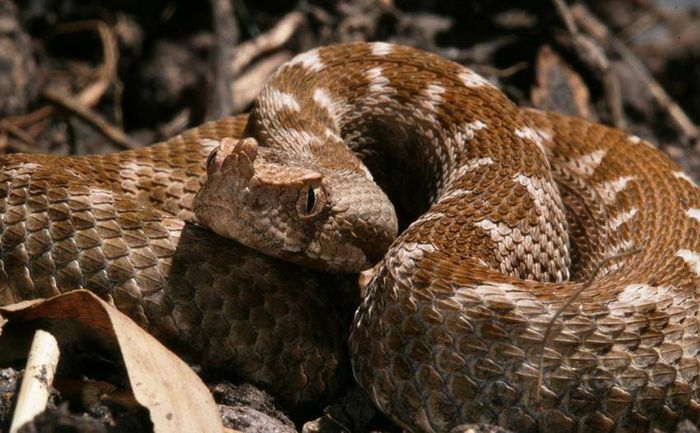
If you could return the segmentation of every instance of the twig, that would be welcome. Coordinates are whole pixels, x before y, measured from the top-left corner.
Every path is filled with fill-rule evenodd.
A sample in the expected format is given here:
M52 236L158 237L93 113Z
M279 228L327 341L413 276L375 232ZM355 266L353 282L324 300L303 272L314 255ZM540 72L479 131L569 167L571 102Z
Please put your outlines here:
M234 102L233 96L228 85L233 80L234 74L230 67L233 51L238 41L239 33L231 0L211 0L211 7L213 16L214 30L216 36L215 63L215 76L213 89L214 93L206 116L211 119L215 119L231 113Z
M26 423L30 421L37 415L45 410L60 354L56 339L49 333L38 329L34 335L17 400L16 407L9 432L15 433Z
M36 147L36 141L33 135L22 128L26 126L29 127L47 118L54 112L54 108L50 106L45 106L25 115L13 116L0 119L0 131L2 134L2 143L0 149L4 149L9 148L16 151L27 153L31 153ZM8 132L18 139L20 141L8 139Z
M67 110L73 114L79 117L92 126L105 137L121 148L128 149L136 149L142 147L139 143L135 141L122 131L110 124L101 116L82 105L74 98L49 88L43 90L42 94L45 98Z
M660 16L656 13L652 13L646 12L630 24L620 31L619 36L622 41L629 41L641 33L650 29L660 21Z
M7 119L0 119L0 129L2 140L2 144L0 145L0 149L5 149L9 148L15 151L26 153L31 153L36 147L36 142L33 136L25 131L21 128ZM9 134L11 134L19 140L14 140L10 139Z
M619 81L617 77L611 69L610 62L599 44L580 32L577 22L573 13L564 0L552 0L558 13L571 36L574 47L578 53L581 60L600 76L603 85L606 101L609 108L613 124L617 127L621 128L626 126L620 89Z
M185 107L174 116L170 120L164 124L159 125L157 129L160 137L164 137L168 138L176 135L186 129L190 121L192 113L190 107Z
M96 81L84 88L75 98L76 102L80 105L87 108L95 106L101 99L111 84L115 86L117 95L122 87L117 77L117 67L119 55L116 39L111 29L105 22L97 20L87 20L56 25L56 33L72 33L86 31L94 31L98 33L102 44L103 60L98 69ZM1 121L0 128L10 132L28 146L23 145L15 141L8 141L8 145L22 152L32 151L36 144L34 137L30 134L26 133L22 128L26 126L33 125L53 115L55 111L55 107L48 105L27 114L18 116L8 117Z
M567 29L570 34L574 35L578 35L579 31L572 14L567 4L562 0L553 0L557 12L564 22Z
M111 29L105 22L98 20L86 20L57 25L56 30L59 33L70 33L86 31L96 31L100 38L102 46L103 56L103 61L99 68L97 73L98 77L97 80L82 90L76 97L82 106L92 107L98 103L111 84L116 84L117 78L117 68L119 53L116 39Z
M573 15L577 22L602 43L618 54L642 80L662 110L666 111L674 123L678 132L687 140L696 144L700 144L700 131L697 127L682 109L653 77L634 53L601 22L582 5L576 5L572 10Z
M26 132L17 126L3 119L4 120L0 120L0 129L6 130L19 139L31 147L36 147L36 142L34 138Z
M285 50L266 57L257 62L246 70L239 78L232 82L231 87L231 92L233 95L234 104L232 108L232 113L239 113L245 110L260 92L269 75L282 64L292 58L291 54Z
M6 122L13 125L21 128L25 126L33 124L48 117L52 115L54 111L54 107L47 105L38 109L26 114L14 116L9 116L3 119Z
M486 65L471 65L470 67L475 71L481 75L492 77L503 78L507 78L525 69L529 66L528 62L522 61L514 64L505 68L501 69Z
M627 251L603 258L596 266L586 282L577 289L572 294L556 312L550 320L545 331L541 348L536 396L537 401L542 397L540 393L544 372L544 359L547 346L551 343L552 336L555 323L561 316L578 298L584 291L591 287L597 276L604 266L612 261L638 254L643 250L636 249Z
M233 76L238 76L244 68L250 64L255 58L266 52L278 49L288 41L294 33L304 21L304 16L299 12L291 12L281 19L273 28L251 40L244 43L237 47L233 54L230 66Z

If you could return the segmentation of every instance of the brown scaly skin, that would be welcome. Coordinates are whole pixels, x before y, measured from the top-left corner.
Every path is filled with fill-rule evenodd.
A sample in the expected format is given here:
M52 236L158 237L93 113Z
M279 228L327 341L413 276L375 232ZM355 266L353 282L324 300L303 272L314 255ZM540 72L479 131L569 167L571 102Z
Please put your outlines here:
M40 297L49 297L72 289L87 289L114 301L115 305L172 347L196 363L203 363L209 371L263 384L293 407L326 402L340 391L347 378L347 350L345 346L354 281L346 277L317 273L273 259L184 221L192 220L191 201L205 179L205 158L221 138L240 135L247 119L243 116L206 124L167 141L144 149L101 156L71 157L18 154L0 156L2 168L0 175L0 305Z
M396 204L416 214L427 210L401 234L379 266L356 315L350 344L355 376L381 410L411 432L441 432L466 422L494 422L518 431L645 431L652 427L670 428L679 417L697 418L698 330L696 295L700 245L697 233L700 216L697 188L664 155L632 136L578 119L517 109L496 89L459 65L417 50L383 44L356 44L323 48L299 56L271 78L251 114L247 132L262 148L275 149L275 155L313 154L314 165L333 168L345 150L335 148L341 140L361 156ZM558 320L544 354L544 375L539 390L537 376L545 330L559 307L586 281L603 258L636 249L639 253L610 262ZM246 243L264 249L266 238L250 239ZM373 203L382 213L382 200Z
M415 219L391 245L368 284L366 296L355 317L350 344L354 375L380 409L411 432L442 432L468 422L492 422L521 431L562 432L649 431L653 426L668 430L683 416L697 421L700 408L697 279L700 272L700 195L693 182L662 154L634 136L579 119L518 109L501 93L471 71L432 54L394 45L361 43L320 48L294 58L270 79L251 113L242 140L223 140L208 164L208 179L195 201L197 218L219 233L286 260L325 270L355 270L370 263L392 239L397 222L385 194L370 182L374 178L408 219ZM23 264L21 277L38 287L51 287L44 273L46 259L20 261L43 250L45 244L25 236L12 235L6 251L3 231L3 264ZM590 284L553 324L551 338L544 343L546 331L556 312L585 282L605 257L637 249L636 253L607 263ZM149 315L149 299L125 296L114 301ZM26 214L6 208L2 224L24 221ZM33 287L10 287L15 296L32 296ZM196 301L201 290L215 297L212 287L203 285L190 292ZM174 313L171 327L194 324ZM26 199L27 209L53 197L40 191L38 203ZM130 242L151 240L150 231L142 230ZM360 240L364 235L377 242L375 247ZM91 205L97 215L105 213L95 201ZM300 276L307 283L314 281L315 273ZM170 289L154 292L166 300ZM217 309L216 322L229 314ZM538 383L540 362L545 373ZM79 239L69 231L65 239ZM242 273L232 266L229 275Z

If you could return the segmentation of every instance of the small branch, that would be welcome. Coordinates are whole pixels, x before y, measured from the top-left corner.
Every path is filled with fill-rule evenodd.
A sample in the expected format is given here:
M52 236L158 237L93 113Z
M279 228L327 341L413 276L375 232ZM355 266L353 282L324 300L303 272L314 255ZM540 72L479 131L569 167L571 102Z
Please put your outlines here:
M28 126L47 118L51 116L54 111L54 107L47 105L29 113L15 116L9 116L4 118L3 121L13 125L21 128L25 126Z
M123 132L109 123L101 116L82 105L74 98L51 89L47 88L42 92L42 96L77 116L92 126L100 133L116 145L124 149L136 149L141 147L141 145Z
M236 48L230 66L233 76L238 76L244 68L250 64L255 58L266 52L278 49L287 42L303 22L304 18L303 14L299 12L291 12L281 19L273 28L251 40L247 41Z
M33 339L17 400L16 407L11 424L10 433L16 433L26 423L30 421L37 415L45 410L48 400L60 353L56 339L50 333L37 329Z
M216 38L215 61L215 76L211 104L208 110L207 117L211 119L219 118L225 115L231 114L234 102L233 96L230 91L229 84L233 79L234 75L230 67L233 51L238 41L239 33L231 0L211 0L211 7Z
M96 81L84 88L76 98L82 106L92 107L98 103L111 84L116 83L117 77L117 68L119 56L118 46L112 30L105 22L98 20L86 20L57 25L56 30L59 33L71 33L87 31L95 31L99 35L102 46L103 56L103 61L98 70L98 77Z
M240 113L246 109L260 92L269 75L277 69L282 64L291 59L291 54L286 51L281 51L265 57L251 66L231 84L230 90L233 95L234 104L232 109L232 113Z
M579 31L572 14L567 4L562 0L553 0L557 12L562 19L569 33L573 35L578 35Z
M622 128L626 126L619 83L617 76L613 73L609 60L600 45L587 36L581 33L578 26L572 9L566 4L564 0L552 0L559 15L571 36L572 43L580 58L589 68L599 75L603 85L606 101L609 108L613 124L617 127Z
M550 320L545 331L541 348L540 359L538 373L538 381L536 395L538 401L541 397L540 392L544 375L544 359L547 346L552 342L554 325L561 316L579 297L583 292L591 287L595 280L598 274L603 268L606 265L612 261L617 260L638 254L643 250L635 249L606 257L599 261L587 281L574 291L564 303L557 310Z
M31 148L36 146L36 142L34 138L29 134L17 126L5 120L0 120L0 129L6 130Z
M597 39L621 57L643 81L662 110L666 111L676 127L677 131L688 141L700 144L700 132L698 128L682 109L654 78L637 56L601 22L582 5L577 5L572 10L573 15L577 22Z

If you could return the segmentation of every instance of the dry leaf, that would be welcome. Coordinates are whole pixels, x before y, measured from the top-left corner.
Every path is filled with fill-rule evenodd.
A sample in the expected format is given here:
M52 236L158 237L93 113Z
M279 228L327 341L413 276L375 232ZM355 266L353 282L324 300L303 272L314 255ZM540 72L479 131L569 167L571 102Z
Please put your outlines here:
M0 345L5 345L9 341L21 341L8 334L33 327L49 327L61 343L88 333L102 344L121 353L134 396L139 403L149 410L155 432L211 433L224 432L216 404L210 392L198 376L184 362L126 316L88 291L78 290L37 302L25 302L0 308L0 313L7 321L4 325L0 322ZM70 330L81 329L69 336Z
M532 89L531 99L536 108L548 111L554 111L569 115L582 117L592 120L596 120L590 105L589 91L580 76L564 63L562 59L547 46L543 46L537 56L536 69L537 86Z

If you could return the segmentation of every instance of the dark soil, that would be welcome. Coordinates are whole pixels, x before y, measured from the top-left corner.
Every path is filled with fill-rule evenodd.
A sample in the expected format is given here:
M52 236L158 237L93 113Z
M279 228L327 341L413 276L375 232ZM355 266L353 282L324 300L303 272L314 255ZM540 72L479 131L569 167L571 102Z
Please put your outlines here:
M112 152L165 139L206 120L247 110L267 73L294 54L319 45L357 40L380 40L417 46L468 65L500 86L517 104L581 115L624 128L659 145L696 179L700 179L700 136L693 122L700 122L700 5L693 1L677 2L658 0L593 0L582 3L583 7L557 11L554 1L345 0L337 1L212 0L208 2L56 0L0 0L0 152L26 152L72 154ZM361 391L355 391L313 420L289 419L267 395L249 386L237 387L226 383L211 386L226 426L247 432L338 431L400 431L376 413ZM48 411L21 431L102 432L150 431L146 415L102 402L87 408L72 408L55 392ZM248 41L262 36L295 10L299 15L290 35L247 57L238 48ZM0 370L0 433L8 428L18 373L13 369ZM463 431L496 431L484 426L467 426ZM681 424L678 431L697 432L694 426ZM667 100L651 91L656 88L667 91ZM564 18L572 18L576 28L565 25Z

